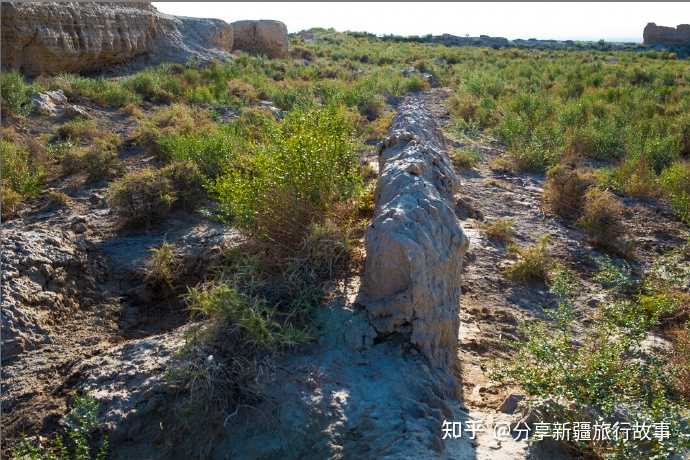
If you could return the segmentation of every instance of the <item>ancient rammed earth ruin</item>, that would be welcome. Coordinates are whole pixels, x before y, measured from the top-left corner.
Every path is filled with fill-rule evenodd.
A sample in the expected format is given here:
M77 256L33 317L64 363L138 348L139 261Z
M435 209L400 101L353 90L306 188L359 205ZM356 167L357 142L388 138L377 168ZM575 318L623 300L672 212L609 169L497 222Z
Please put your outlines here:
M113 65L126 64L136 60L140 63L153 64L165 61L184 62L193 56L204 59L223 57L235 50L264 54L271 58L284 57L287 53L287 27L278 21L240 21L231 25L219 19L203 19L173 16L160 13L148 1L119 3L24 3L16 2L2 3L2 67L8 69L16 69L28 75L99 71Z
M690 24L679 24L676 28L663 26L658 26L654 23L648 23L643 32L643 38L644 44L651 45L690 45Z

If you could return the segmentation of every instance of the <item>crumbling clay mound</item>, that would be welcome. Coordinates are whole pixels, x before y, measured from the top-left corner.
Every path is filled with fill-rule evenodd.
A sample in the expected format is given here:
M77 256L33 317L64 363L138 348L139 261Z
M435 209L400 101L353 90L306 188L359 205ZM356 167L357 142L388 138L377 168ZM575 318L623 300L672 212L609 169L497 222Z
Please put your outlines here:
M232 23L234 38L234 49L259 54L264 54L271 58L282 58L287 56L288 50L287 28L282 22L269 20L245 20Z
M287 27L278 21L239 21L236 32L233 26L219 19L209 19L171 16L159 12L147 1L130 2L82 2L62 3L2 2L2 68L16 69L27 75L52 74L67 72L75 73L101 71L111 66L123 64L153 64L163 62L185 62L192 57L204 60L208 59L229 57L231 51L240 50L275 57L284 57L287 53Z

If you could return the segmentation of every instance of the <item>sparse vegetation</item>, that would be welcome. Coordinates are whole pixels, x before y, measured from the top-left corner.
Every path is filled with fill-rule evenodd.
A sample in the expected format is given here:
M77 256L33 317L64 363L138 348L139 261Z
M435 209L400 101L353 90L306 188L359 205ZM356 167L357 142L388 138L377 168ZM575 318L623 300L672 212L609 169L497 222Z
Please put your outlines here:
M595 180L591 172L579 167L575 162L562 162L549 170L547 176L544 188L543 199L546 206L549 210L562 217L570 219L577 219L581 214L583 209L586 191L594 184Z
M19 124L16 130L4 130L0 144L2 219L16 215L23 201L39 195L49 202L45 212L70 205L58 218L100 201L99 187L108 185L107 201L124 225L167 232L165 218L173 211L186 218L211 217L242 232L242 245L223 254L222 261L206 278L187 276L182 248L166 242L152 249L145 264L145 286L167 301L185 302L199 323L190 329L187 345L167 373L171 387L183 393L175 423L191 431L200 416L221 425L241 407L252 407L262 399L261 377L271 371L277 356L318 336L311 321L332 286L361 265L361 238L374 209L376 141L383 139L402 95L430 88L425 72L455 93L446 101L452 119L447 129L465 146L450 153L456 169L469 177L480 176L486 162L506 177L492 179L507 195L522 183L532 194L545 172L542 219L571 232L567 245L555 244L559 255L585 234L590 243L582 250L609 253L572 269L552 255L549 236L525 247L513 243L522 205L537 209L531 196L506 213L515 219L489 218L480 226L486 237L507 247L511 263L503 274L522 286L522 292L559 300L544 312L551 321L530 321L514 345L514 361L497 377L525 389L534 405L555 400L561 421L670 420L672 436L666 441L627 444L584 442L577 446L583 456L606 458L665 458L686 448L690 372L687 279L676 272L688 256L682 248L650 270L645 259L635 262L615 257L629 255L624 228L634 233L625 209L630 197L667 201L678 219L690 225L690 83L686 62L664 54L603 51L456 48L329 31L312 42L292 46L292 58L276 60L240 54L225 62L165 64L119 78L94 78L71 75L38 78L29 83L15 71L0 75L3 113ZM62 437L21 441L13 452L17 458L104 459L109 447L101 440L95 399L76 398ZM31 125L32 93L61 88L71 101L109 109L89 111L95 119L78 118L48 129ZM668 353L656 355L643 344L651 332L668 341ZM585 305L576 305L576 294L586 284L602 294ZM93 196L72 192L84 176ZM484 219L485 209L478 205L469 218ZM46 183L70 194L53 191L41 194ZM520 236L535 235L520 221ZM504 255L500 247L485 245L495 254ZM124 129L111 129L124 118ZM670 237L662 245L676 245Z
M562 289L568 285L554 278L551 289L561 301L552 314L553 325L538 321L524 326L525 342L515 342L518 350L515 360L506 368L495 371L494 378L519 383L533 399L531 403L542 408L543 421L572 420L585 420L611 423L622 420L630 424L663 420L669 424L669 435L668 439L595 440L574 442L582 451L600 458L663 458L688 448L688 441L683 434L687 423L687 411L677 397L679 389L663 361L647 354L641 345L646 329L656 326L665 307L650 315L649 305L650 299L641 296L637 301L627 301L623 307L619 304L607 304L592 327L584 332L584 337L574 341L575 308L575 292L573 288Z
M480 155L473 150L469 149L457 149L451 153L451 159L456 168L461 169L470 169L474 167L480 159Z
M151 249L151 254L146 263L145 279L148 284L156 288L164 288L170 291L175 289L176 281L180 274L180 257L177 253L175 245L170 243L165 242L159 246Z
M676 214L686 223L690 224L690 163L686 162L677 162L668 167L661 173L660 180L661 187L663 192L670 202Z
M57 135L58 139L74 142L86 141L91 140L102 134L102 132L99 128L96 121L94 119L76 118L63 124L59 129Z
M12 451L11 455L13 459L22 460L105 460L109 453L109 439L98 432L100 423L98 416L98 402L89 394L75 397L70 411L65 417L65 433L57 435L46 443L32 441L24 437Z
M51 207L59 208L67 206L70 200L68 196L63 192L51 190L47 193L48 201L48 206Z

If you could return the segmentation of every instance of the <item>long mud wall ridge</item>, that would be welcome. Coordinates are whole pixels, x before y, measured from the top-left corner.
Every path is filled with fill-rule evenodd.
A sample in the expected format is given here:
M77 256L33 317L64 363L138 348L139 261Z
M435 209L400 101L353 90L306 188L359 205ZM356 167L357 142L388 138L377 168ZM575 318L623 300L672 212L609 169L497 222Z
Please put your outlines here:
M455 359L458 336L462 261L468 242L454 213L453 196L459 189L459 180L446 153L442 135L421 94L405 99L392 125L388 137L382 145L379 154L379 177L376 190L376 206L374 216L366 235L367 256L360 301L366 308L371 322L380 337L398 332L404 335L436 366L451 369Z

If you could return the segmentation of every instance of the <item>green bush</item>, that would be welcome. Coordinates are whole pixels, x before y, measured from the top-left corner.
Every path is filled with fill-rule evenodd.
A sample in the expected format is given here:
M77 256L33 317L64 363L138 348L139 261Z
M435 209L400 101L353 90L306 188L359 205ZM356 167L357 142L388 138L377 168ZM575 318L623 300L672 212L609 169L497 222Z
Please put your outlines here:
M249 298L237 291L234 287L224 284L217 284L203 289L191 288L188 294L188 301L191 310L204 316L225 322L240 329L245 339L259 346L275 346L281 344L281 326L270 318L270 311L264 303L257 299Z
M145 266L145 280L148 285L158 289L165 289L169 291L174 291L180 274L181 266L180 256L177 251L175 245L171 243L164 242L161 245L150 250L151 255L147 260Z
M458 169L472 169L481 159L481 155L473 149L455 149L451 154L451 159L454 165Z
M25 197L29 197L34 196L39 193L44 173L42 166L32 159L28 151L24 147L4 140L0 140L0 170L2 179L1 183L4 188L8 188Z
M0 91L2 106L2 112L6 114L21 115L25 115L29 113L32 107L31 95L34 91L33 86L26 83L22 75L15 71L11 71L7 72L3 71L0 75Z
M267 138L274 127L274 120L265 114L245 110L239 119L206 133L193 132L187 133L173 133L161 136L158 141L160 152L159 156L163 161L178 160L189 160L195 163L206 177L215 178L225 169L232 169L237 159L252 153L257 143Z
M489 239L506 244L510 243L514 235L514 231L515 219L495 219L482 225L481 228L483 229Z
M685 223L690 224L690 163L686 162L676 162L664 170L661 174L659 180L664 195L669 201L676 215Z
M352 137L352 127L342 109L330 107L308 111L299 110L291 112L269 140L258 147L257 154L249 159L244 167L229 171L217 180L214 187L222 210L239 226L249 231L258 239L270 241L285 249L296 248L312 224L322 222L330 209L339 201L352 195L360 184L359 165Z
M190 161L176 161L164 167L161 171L162 176L169 180L175 192L176 200L176 204L190 211L206 197L204 186L205 179L196 164Z
M75 142L93 139L106 132L101 130L94 119L77 118L67 122L58 129L57 136L60 139L72 142Z

